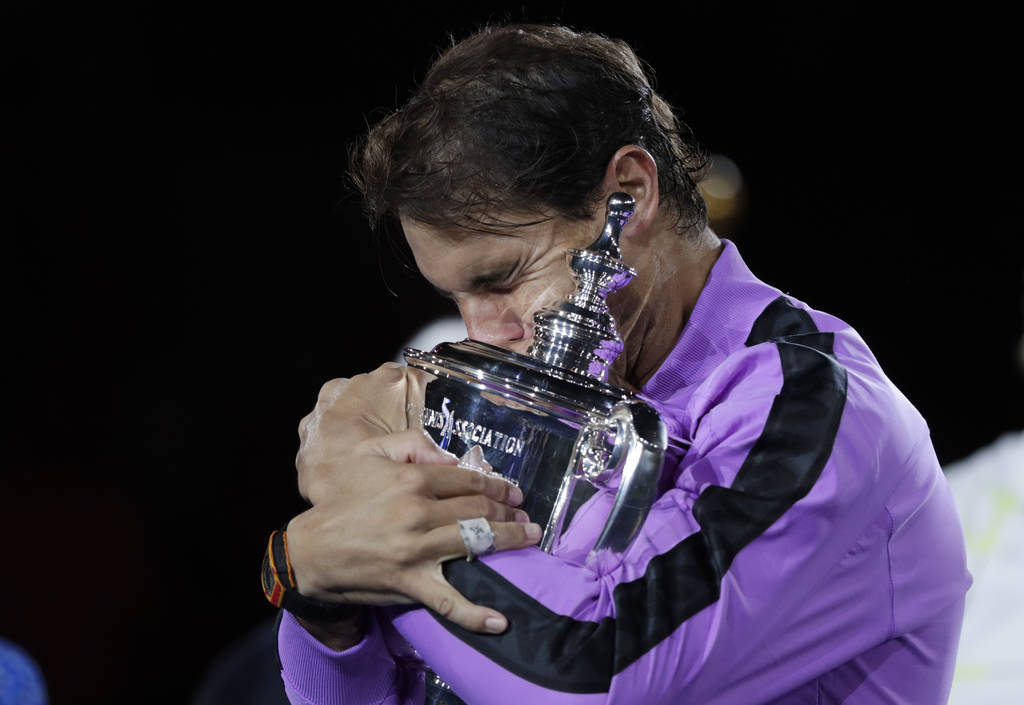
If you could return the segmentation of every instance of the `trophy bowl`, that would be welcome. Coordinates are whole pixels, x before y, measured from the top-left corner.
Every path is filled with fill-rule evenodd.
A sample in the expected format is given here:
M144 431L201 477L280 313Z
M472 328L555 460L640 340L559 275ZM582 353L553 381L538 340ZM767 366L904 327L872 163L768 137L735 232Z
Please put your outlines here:
M408 364L433 376L426 385L422 413L422 426L439 446L462 458L475 451L486 468L518 486L525 497L521 508L544 529L539 548L551 553L572 515L599 488L617 493L611 514L591 552L623 553L635 536L659 490L666 449L669 444L665 428L654 409L627 391L567 370L552 369L537 359L473 340L440 344L431 353L408 348L404 354Z

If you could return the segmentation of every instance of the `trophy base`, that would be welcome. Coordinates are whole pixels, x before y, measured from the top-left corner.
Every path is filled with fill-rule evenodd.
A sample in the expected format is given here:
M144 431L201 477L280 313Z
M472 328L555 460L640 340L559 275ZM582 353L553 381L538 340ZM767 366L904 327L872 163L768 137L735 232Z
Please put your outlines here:
M446 683L430 669L426 669L425 674L426 696L424 705L467 705L460 697L456 695Z

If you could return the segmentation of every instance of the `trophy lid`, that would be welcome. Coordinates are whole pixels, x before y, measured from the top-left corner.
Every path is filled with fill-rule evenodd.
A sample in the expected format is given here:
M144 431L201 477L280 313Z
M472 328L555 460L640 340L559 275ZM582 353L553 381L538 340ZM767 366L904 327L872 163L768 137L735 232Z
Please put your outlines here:
M544 412L582 421L594 412L607 413L617 402L633 398L633 393L589 376L572 371L551 367L538 359L475 340L442 343L429 352L406 348L404 355L409 365L437 376L459 381L484 392L489 392Z
M615 192L607 200L604 229L596 240L585 250L568 249L567 260L577 284L576 289L567 299L556 306L543 308L534 315L534 341L527 353L551 366L603 381L607 380L610 366L625 347L607 303L607 296L628 284L638 273L622 261L619 241L623 228L635 210L635 200L627 193Z

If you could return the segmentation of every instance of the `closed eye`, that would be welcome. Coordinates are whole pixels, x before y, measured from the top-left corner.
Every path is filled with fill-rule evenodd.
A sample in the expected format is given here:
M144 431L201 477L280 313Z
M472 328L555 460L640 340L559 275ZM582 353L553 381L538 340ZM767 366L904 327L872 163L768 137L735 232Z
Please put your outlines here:
M471 292L510 293L515 287L515 278L519 265L516 263L507 267L476 275L469 281L466 291ZM456 302L455 296L450 292L431 283L432 288L442 297Z
M515 276L519 266L517 262L510 266L477 275L470 281L470 291L488 291L498 293L506 293L514 288Z

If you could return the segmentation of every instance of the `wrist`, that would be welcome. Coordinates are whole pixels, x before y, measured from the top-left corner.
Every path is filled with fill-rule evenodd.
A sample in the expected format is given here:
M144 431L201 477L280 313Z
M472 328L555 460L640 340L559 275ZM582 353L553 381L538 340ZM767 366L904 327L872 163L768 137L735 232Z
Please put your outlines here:
M366 608L359 607L354 615L350 618L334 621L320 621L307 619L296 616L296 621L311 635L321 643L335 651L344 651L357 645L362 641L366 633Z
M332 600L330 591L322 588L316 574L316 548L311 545L311 535L306 533L307 523L303 521L304 515L299 515L288 522L283 529L286 536L288 551L289 565L294 589L303 595L312 598L328 601Z
M261 580L264 594L267 600L276 607L285 609L297 617L317 623L338 625L352 621L361 613L361 606L353 604L333 601L326 601L305 595L298 590L292 566L290 562L286 529L272 531L265 553L261 573Z

